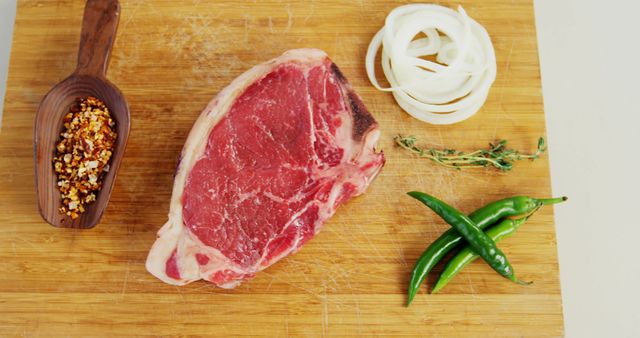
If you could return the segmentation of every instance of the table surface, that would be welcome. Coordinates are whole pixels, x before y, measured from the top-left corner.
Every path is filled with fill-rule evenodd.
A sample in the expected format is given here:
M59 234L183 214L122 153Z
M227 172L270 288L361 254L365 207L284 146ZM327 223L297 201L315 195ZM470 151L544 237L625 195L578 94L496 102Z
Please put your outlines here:
M637 308L637 302L640 298L640 265L637 260L637 242L640 237L640 222L633 214L638 202L640 157L635 156L640 139L637 129L640 124L640 104L638 100L638 79L640 75L640 45L630 42L632 32L640 32L640 23L637 19L640 2L627 0L599 1L569 0L535 0L535 6L550 154L553 192L570 195L571 200L564 208L555 208L566 333L571 337L640 337L640 312Z
M625 23L636 27L640 25L632 16L638 9L637 5L626 4L626 11L613 6L604 8L595 4L586 4L582 1L549 1L537 0L536 13L542 68L543 87L547 117L547 131L550 145L551 169L554 191L569 195L573 198L567 206L556 211L566 331L567 335L577 337L602 336L606 333L616 333L620 336L632 336L640 333L640 319L632 300L638 298L634 286L640 283L640 271L629 253L634 246L632 234L622 238L599 235L600 225L612 219L619 233L638 234L637 225L626 220L626 213L610 216L621 205L629 211L638 186L637 176L624 169L598 164L592 153L612 151L591 134L600 134L602 138L616 141L615 155L632 152L633 144L638 144L638 134L631 130L638 122L638 104L631 103L636 94L628 90L633 79L620 74L639 74L639 67L631 61L611 64L606 70L590 74L598 81L571 81L581 75L584 68L597 62L607 48L601 48L598 53L592 53L589 36L581 32L590 28L594 35L602 38L603 47L616 48L627 60L638 59L639 49L633 49L620 38L610 39L619 28L615 25L593 26L592 22L597 18L612 23ZM4 85L3 76L8 62L12 17L15 4L14 0L2 0L0 4L0 109L3 103ZM623 123L603 126L602 109L611 105L615 104L617 116ZM603 264L623 278L610 278L600 271ZM632 158L625 158L623 167L633 168L638 162ZM606 90L589 83L611 83ZM618 197L597 201L597 195L607 195ZM610 184L601 177L610 177L620 185ZM594 260L601 264L586 264ZM592 183L587 189L584 182ZM617 47L620 41L625 48ZM589 165L581 165L585 159ZM585 259L584 252L590 253Z

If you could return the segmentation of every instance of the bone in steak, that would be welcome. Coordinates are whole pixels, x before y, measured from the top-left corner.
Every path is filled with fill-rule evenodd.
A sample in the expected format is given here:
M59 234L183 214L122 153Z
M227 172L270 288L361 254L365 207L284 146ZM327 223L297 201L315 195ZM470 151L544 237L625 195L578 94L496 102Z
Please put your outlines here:
M175 178L168 222L159 230L157 239L148 256L146 266L151 273L166 283L182 285L204 278L222 288L232 288L284 257L294 252L315 235L341 204L365 191L384 165L384 154L374 151L379 135L378 125L337 67L323 51L312 49L290 50L278 58L257 66L238 77L207 106L195 123L184 146Z

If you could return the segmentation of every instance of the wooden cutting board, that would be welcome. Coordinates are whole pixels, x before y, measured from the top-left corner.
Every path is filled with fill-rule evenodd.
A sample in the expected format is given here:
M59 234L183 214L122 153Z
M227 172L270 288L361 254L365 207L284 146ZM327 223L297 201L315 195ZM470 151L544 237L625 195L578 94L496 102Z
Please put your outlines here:
M439 295L427 295L424 287L410 308L404 307L409 271L424 248L449 226L404 193L411 190L425 190L468 212L496 199L516 194L550 196L548 157L532 162L521 162L508 174L489 169L454 171L414 157L394 146L392 139L397 133L417 135L423 144L471 151L503 137L516 149L534 150L536 141L545 131L532 1L460 1L466 11L490 32L496 51L499 72L486 105L473 119L451 126L432 126L413 119L399 109L389 94L374 90L365 76L364 56L369 41L391 9L403 3L398 1L124 1L108 76L126 95L133 115L131 137L110 203L101 224L91 230L56 229L46 224L38 214L34 192L32 130L36 106L50 87L74 71L84 1L24 1L18 3L0 146L0 336L181 335L254 336L323 335L500 336L562 336L563 324L552 208L543 208L513 237L500 243L522 279L536 281L529 287L518 286L496 275L483 261L472 264ZM160 226L165 222L172 185L172 177L180 149L196 117L211 98L240 73L291 48L314 47L325 50L341 68L379 122L383 132L380 145L387 157L386 167L365 195L348 202L300 252L283 260L234 290L223 290L201 281L180 288L162 283L145 271L144 260ZM454 8L459 2L440 2Z

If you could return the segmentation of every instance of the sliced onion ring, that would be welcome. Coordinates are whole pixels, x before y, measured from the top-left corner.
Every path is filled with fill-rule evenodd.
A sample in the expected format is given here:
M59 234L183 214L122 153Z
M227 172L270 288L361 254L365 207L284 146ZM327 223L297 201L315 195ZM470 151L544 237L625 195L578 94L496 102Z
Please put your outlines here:
M453 124L464 120L475 114L485 102L492 84L496 76L496 62L494 48L487 32L481 25L467 15L461 6L456 11L443 6L428 4L412 4L395 8L386 18L385 25L374 37L369 45L365 61L367 74L374 87L382 91L390 91L399 105L408 113L419 120L434 124ZM374 65L376 55L382 46L381 59L383 72L391 87L384 88L377 82ZM429 61L422 57L435 55L437 62ZM426 36L415 39L420 33Z

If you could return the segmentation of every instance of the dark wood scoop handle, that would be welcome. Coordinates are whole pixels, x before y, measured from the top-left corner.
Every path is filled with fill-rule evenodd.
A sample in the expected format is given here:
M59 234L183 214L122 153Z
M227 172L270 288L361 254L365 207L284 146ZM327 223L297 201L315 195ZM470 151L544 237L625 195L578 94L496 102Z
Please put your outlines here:
M120 14L120 6L118 0L88 0L85 7L82 28L78 57L78 64L76 69L76 73L101 77L105 76L108 64L109 58L115 38Z

